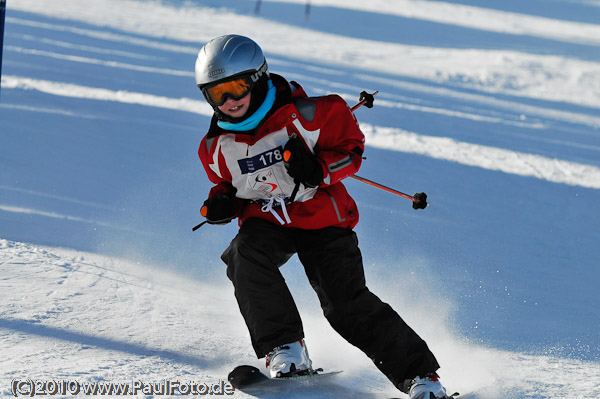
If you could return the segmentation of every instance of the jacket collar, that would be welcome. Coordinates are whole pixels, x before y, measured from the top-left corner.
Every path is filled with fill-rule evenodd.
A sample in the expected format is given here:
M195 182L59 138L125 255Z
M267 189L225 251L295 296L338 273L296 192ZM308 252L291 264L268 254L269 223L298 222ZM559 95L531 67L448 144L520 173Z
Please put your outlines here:
M293 81L289 83L286 79L279 75L271 73L270 76L273 83L277 90L275 102L272 108L258 125L256 128L248 131L231 131L223 129L217 125L218 120L215 114L213 115L207 137L213 138L225 133L235 134L239 136L255 136L277 111L292 103L295 98L306 97L306 94L301 86L297 83ZM292 87L294 90L292 93Z

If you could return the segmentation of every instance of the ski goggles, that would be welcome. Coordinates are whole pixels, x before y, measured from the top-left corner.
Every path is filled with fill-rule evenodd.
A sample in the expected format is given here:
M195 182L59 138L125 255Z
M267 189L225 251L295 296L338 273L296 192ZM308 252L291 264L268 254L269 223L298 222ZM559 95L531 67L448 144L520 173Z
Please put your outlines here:
M227 101L227 97L237 101L246 96L253 88L255 83L252 80L250 75L246 75L228 81L206 86L201 89L204 96L209 103L214 106L221 106Z

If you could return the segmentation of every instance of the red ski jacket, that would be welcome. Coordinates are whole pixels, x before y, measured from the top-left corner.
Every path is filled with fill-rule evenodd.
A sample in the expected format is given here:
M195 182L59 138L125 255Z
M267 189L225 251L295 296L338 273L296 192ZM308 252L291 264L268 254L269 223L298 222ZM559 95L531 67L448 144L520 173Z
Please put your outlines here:
M352 228L357 224L359 217L357 206L341 181L359 170L364 149L364 137L352 112L344 100L337 95L309 98L301 87L295 82L288 83L284 78L271 73L271 78L277 89L276 101L270 114L252 132L236 132L224 130L218 127L214 116L208 134L202 139L198 153L210 181L216 184L210 191L209 196L226 193L237 197L239 224L252 217L262 218L291 228L318 229L330 226ZM292 203L290 199L295 187L294 180L288 175L283 163L283 149L288 139L294 135L301 138L322 166L324 179L318 187L308 188L301 184Z

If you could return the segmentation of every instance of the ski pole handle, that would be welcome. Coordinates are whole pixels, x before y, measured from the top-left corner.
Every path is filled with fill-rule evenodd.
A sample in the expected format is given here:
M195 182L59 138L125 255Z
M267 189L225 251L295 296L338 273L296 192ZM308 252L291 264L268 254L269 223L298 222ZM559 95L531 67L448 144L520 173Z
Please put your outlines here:
M368 108L372 108L373 107L374 97L376 95L380 92L376 91L374 93L370 94L363 90L360 94L360 101L350 109L353 112L357 109L363 105L364 105Z

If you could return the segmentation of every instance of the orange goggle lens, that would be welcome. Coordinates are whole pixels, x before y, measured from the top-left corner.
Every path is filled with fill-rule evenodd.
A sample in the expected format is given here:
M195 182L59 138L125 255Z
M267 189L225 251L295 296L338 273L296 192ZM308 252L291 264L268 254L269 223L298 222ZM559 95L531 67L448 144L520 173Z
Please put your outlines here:
M219 106L224 104L228 96L235 100L239 100L247 95L251 90L252 86L250 83L248 78L241 78L229 81L205 88L202 90L206 98L211 104Z

